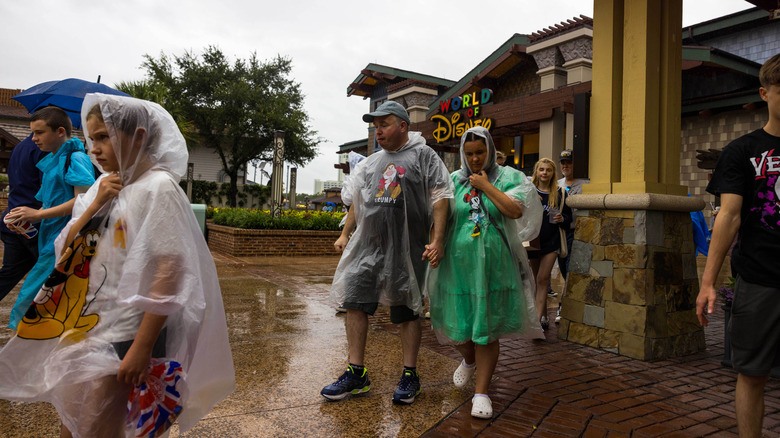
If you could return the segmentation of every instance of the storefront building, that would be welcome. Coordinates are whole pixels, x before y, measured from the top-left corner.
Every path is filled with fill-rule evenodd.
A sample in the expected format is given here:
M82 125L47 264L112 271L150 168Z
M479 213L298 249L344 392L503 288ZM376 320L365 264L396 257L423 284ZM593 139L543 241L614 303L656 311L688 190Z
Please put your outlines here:
M590 98L592 86L593 19L580 16L527 35L515 34L457 82L370 63L347 89L348 96L357 95L370 100L369 111L388 99L402 103L408 109L412 123L410 129L422 132L429 145L439 152L451 171L459 167L458 149L460 136L470 127L480 125L489 128L498 149L506 154L511 165L529 174L539 157L557 158L562 149L574 149L575 176L587 178L590 122ZM721 149L732 140L762 126L766 121L766 109L758 94L758 73L761 63L780 50L780 22L770 20L769 11L754 8L683 28L680 181L692 195L715 202L705 191L713 162L701 164L702 152ZM379 147L373 141L373 127L369 126L367 139L341 144L339 153L356 152L367 156ZM348 172L348 164L335 166Z

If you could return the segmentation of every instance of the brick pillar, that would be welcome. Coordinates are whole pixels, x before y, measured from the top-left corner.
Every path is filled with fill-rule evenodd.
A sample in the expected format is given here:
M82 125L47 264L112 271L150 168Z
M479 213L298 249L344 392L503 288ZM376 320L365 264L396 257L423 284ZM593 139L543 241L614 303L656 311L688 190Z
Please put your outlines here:
M695 315L695 301L699 291L690 212L702 208L703 200L668 195L639 194L635 195L575 195L568 199L569 205L579 209L565 295L562 300L562 319L558 332L558 338L642 360L655 360L695 353L705 349L704 333Z

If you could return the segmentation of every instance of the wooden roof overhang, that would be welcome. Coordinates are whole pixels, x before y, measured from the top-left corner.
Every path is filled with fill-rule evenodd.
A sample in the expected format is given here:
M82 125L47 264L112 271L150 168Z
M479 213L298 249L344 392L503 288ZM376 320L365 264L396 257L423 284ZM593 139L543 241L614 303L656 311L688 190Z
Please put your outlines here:
M491 133L495 136L513 136L529 134L538 132L540 122L553 116L554 110L559 108L568 113L573 113L575 95L591 91L591 81L562 87L557 89L494 104L482 106L480 117L492 119ZM432 133L438 127L438 122L428 121L412 124L410 130L421 131L433 149L439 151L450 152L457 151L459 144L459 138L454 138L444 143L434 144Z
M436 87L447 88L451 87L455 81L414 72L371 63L366 66L347 88L347 96L357 95L367 98L371 97L377 85L381 83L390 85L410 79L415 81L419 81Z
M681 111L683 115L699 114L705 116L711 115L719 111L738 108L753 109L764 104L757 91L759 85L758 76L760 68L759 64L724 51L710 47L690 46L683 46L682 55L683 84L682 103Z
M463 94L467 92L483 88L496 88L498 79L520 63L525 62L533 63L535 69L535 62L531 56L525 53L528 42L528 35L515 34L501 46L475 67L431 104L430 108L425 117L429 118L435 114L440 113L440 103L446 100Z

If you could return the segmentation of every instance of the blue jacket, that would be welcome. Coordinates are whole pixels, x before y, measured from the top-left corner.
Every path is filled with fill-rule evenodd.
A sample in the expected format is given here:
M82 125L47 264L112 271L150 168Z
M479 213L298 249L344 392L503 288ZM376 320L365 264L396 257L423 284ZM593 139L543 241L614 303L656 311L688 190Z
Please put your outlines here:
M62 145L57 152L49 154L37 163L37 167L43 172L42 185L35 197L41 202L44 209L51 208L66 202L74 198L74 186L91 186L95 181L92 163L85 151L83 144L79 139L74 137ZM39 255L48 252L53 253L53 242L70 219L70 215L61 217L45 219L41 222L39 233ZM71 162L66 175L65 170L65 164L69 155L71 155Z

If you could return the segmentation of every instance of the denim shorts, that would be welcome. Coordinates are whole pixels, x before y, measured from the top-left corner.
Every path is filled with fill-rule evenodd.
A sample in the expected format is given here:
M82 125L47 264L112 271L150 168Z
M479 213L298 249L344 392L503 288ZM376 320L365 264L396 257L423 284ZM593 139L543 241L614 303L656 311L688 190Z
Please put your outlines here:
M780 297L780 288L766 286L750 283L738 276L736 281L729 330L733 368L743 375L754 376L764 376L770 374L771 369L780 364Z

